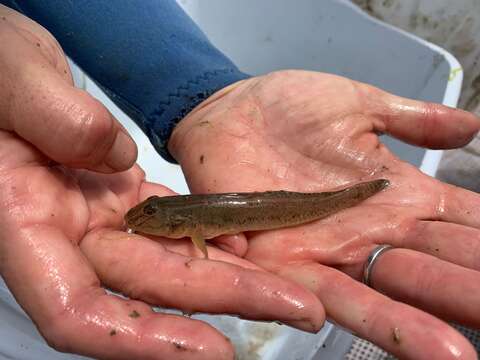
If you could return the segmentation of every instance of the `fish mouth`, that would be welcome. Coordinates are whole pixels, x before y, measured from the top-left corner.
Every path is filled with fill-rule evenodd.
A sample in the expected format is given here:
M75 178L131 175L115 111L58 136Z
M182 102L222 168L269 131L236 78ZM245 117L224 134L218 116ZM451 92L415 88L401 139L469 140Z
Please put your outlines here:
M390 187L390 181L387 179L378 179L377 181L379 185L380 189L382 189L382 190L388 187L389 185Z
M124 217L125 222L128 227L134 229L139 226L143 224L151 218L151 216L145 214L140 210L139 212L137 208L133 208L128 211Z

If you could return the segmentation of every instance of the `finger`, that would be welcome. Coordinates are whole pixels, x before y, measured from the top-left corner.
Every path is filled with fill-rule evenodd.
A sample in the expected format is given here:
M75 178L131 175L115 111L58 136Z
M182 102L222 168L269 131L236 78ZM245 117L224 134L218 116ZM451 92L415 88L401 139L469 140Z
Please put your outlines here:
M412 208L405 211L398 207L390 208L385 206L379 211L378 205L374 205L370 208L364 205L360 208L351 208L343 214L338 214L327 220L301 237L294 238L290 234L290 239L280 239L292 249L300 249L295 252L305 258L310 258L323 264L329 264L347 273L355 279L361 279L363 263L376 244L385 244L419 251L470 269L480 270L480 230L476 228L443 221L431 221L412 218ZM266 241L262 239L264 243L251 242L251 249L255 251L257 246L265 253ZM439 220L454 220L451 218L447 219L444 214L442 217L436 216ZM428 211L420 211L417 215L432 214ZM283 246L274 244L277 248ZM355 218L357 221L348 221ZM371 226L365 227L365 223ZM341 227L337 226L341 222Z
M437 216L440 220L447 221L480 229L480 216L478 216L478 209L480 209L480 195L474 192L462 188L447 184L442 183L442 188L443 192L437 204Z
M360 87L365 103L364 109L381 121L376 124L376 131L385 132L408 143L424 147L438 149L454 148L462 146L471 141L480 128L480 120L472 113L438 104L412 100L390 94L381 90L362 83Z
M240 233L241 234L229 235L223 235L213 239L209 239L208 241L215 244L224 250L234 254L238 256L243 257L246 252L248 247L248 243L246 238L244 234ZM162 196L176 195L177 194L162 185L157 184L148 182L142 184L139 195L139 201L142 201L153 195Z
M248 243L246 238L243 233L232 235L223 235L213 239L209 240L209 241L214 243L223 250L233 254L239 257L243 257L246 253L248 248Z
M249 269L233 264L188 257L166 251L163 246L142 236L115 231L98 231L88 236L81 242L81 248L94 267L102 282L111 288L121 292L132 298L139 299L158 306L180 309L189 313L197 312L237 314L244 318L256 320L278 320L306 331L317 332L321 327L324 320L323 307L315 296L300 286L277 277L267 272Z
M234 349L228 338L206 323L181 316L170 315L153 312L151 308L142 302L121 299L111 295L105 295L101 297L85 297L85 301L89 301L87 318L92 317L101 322L100 326L86 322L78 333L76 327L70 330L76 333L77 337L60 350L71 352L77 348L82 349L78 353L100 359L160 359L191 359L200 360L219 359L223 360L234 359ZM96 349L92 350L95 345Z
M124 170L133 165L137 155L136 145L125 130L102 104L85 92L73 87L66 70L60 73L53 62L64 58L60 51L54 57L46 55L38 48L44 45L43 41L34 42L17 40L22 39L12 26L0 31L0 41L4 47L10 42L16 41L9 51L3 52L0 60L2 64L0 72L4 86L0 87L0 128L17 133L21 137L31 143L50 158L69 167L84 168L107 173Z
M234 359L232 346L226 338L207 324L176 316L155 314L151 311L150 307L143 303L106 295L104 290L100 288L98 279L80 252L62 232L49 226L33 225L11 233L8 240L1 243L1 273L17 300L33 320L50 345L60 351L77 353L100 359L174 359L187 357L191 359Z
M348 276L334 269L317 264L305 264L286 267L281 271L281 275L301 283L316 293L326 308L327 316L337 323L353 331L356 335L369 340L401 359L429 360L466 359L472 360L477 358L476 353L471 345L462 335L442 321L432 316L410 306L390 299L354 280Z
M438 221L417 221L409 230L404 232L404 237L401 241L395 242L395 245L429 254L446 261L468 268L475 270L480 271L480 232L478 229L466 226Z
M462 267L436 258L432 256L405 249L395 249L384 253L376 262L372 274L372 287L398 300L423 309L444 319L477 328L480 324L480 314L478 310L480 306L480 272Z
M148 236L151 240L158 242L170 252L171 252L188 257L195 258L203 258L202 252L192 244L192 242L189 238L179 239L170 239L152 236ZM262 268L251 262L230 252L225 251L216 246L212 246L207 243L207 247L209 256L209 259L220 261L237 265L247 269L250 269L264 271Z

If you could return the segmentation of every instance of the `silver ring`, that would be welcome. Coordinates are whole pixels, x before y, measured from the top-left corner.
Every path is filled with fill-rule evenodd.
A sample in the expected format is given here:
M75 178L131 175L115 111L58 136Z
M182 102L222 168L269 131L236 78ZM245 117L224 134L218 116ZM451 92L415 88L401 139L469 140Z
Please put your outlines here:
M368 286L371 287L370 280L371 282L371 275L375 262L377 261L381 254L391 249L393 249L394 248L390 245L384 244L386 245L380 245L373 249L373 250L369 255L366 262L365 262L363 270L363 283Z

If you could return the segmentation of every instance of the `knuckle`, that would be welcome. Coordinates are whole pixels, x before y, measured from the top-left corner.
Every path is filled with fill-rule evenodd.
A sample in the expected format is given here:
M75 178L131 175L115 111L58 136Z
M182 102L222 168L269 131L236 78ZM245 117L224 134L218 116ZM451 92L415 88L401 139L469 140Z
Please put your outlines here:
M420 137L418 145L425 147L434 146L438 140L439 128L438 115L441 111L441 107L434 103L426 102L421 110L421 128L419 134Z
M146 174L144 170L138 165L134 165L132 169L131 171L132 171L135 178L142 182L144 182L146 178Z
M112 145L116 134L114 130L114 125L113 120L106 108L96 100L90 99L88 104L80 109L74 109L74 115L73 128L71 134L73 142L72 152L79 158L88 158L94 154L105 154Z
M421 240L426 236L429 236L430 226L428 222L419 220L414 218L407 218L402 220L397 230L398 230L399 237L401 240L398 245L399 246L414 247L419 244Z
M478 234L475 238L473 246L472 257L472 261L471 268L475 270L480 271L480 237Z
M430 294L438 287L439 281L443 279L445 273L443 267L433 266L429 263L427 264L422 264L418 266L418 270L414 273L421 275L416 276L413 283L412 292L409 297L413 299L421 297L424 294Z
M66 324L65 319L63 319L59 316L55 316L50 318L46 325L40 328L40 332L45 340L49 346L57 351L62 352L71 352L72 348L70 344L70 334L65 324Z

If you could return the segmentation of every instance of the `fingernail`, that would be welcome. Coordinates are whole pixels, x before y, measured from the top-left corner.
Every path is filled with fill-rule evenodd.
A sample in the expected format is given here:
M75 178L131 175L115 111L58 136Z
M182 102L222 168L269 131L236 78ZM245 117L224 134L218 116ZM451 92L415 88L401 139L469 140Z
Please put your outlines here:
M132 138L125 133L123 131L119 130L113 145L109 152L105 158L105 164L111 168L118 171L126 170L132 166L135 162L137 157L137 148L135 143Z
M284 321L285 324L304 331L312 333L316 333L321 330L322 326L322 324L316 324L313 322L306 320L287 320L289 321Z

